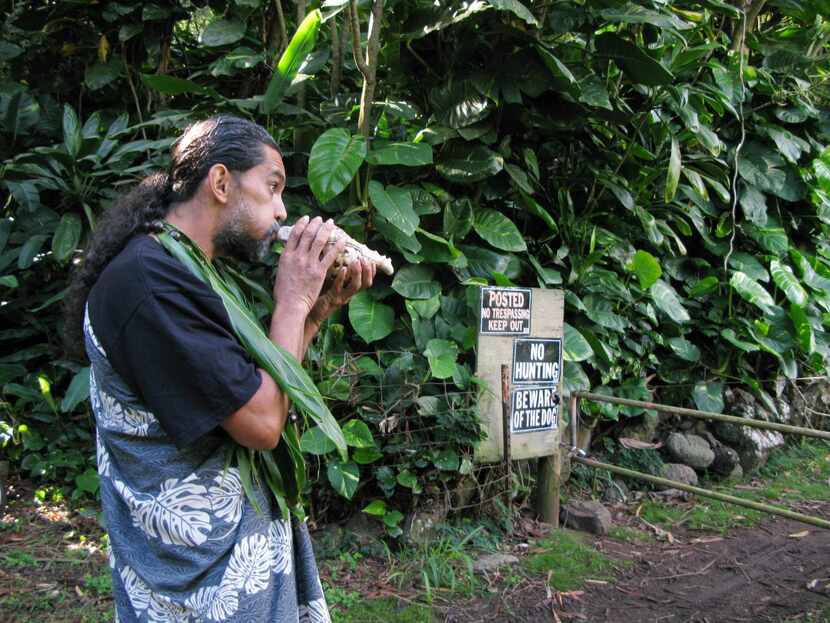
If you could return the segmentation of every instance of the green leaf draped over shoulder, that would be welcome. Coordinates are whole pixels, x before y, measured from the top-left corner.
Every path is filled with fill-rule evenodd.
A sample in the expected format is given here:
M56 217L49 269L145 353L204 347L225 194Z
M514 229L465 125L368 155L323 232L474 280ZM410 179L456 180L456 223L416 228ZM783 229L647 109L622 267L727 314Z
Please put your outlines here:
M220 297L227 311L237 338L259 367L266 370L299 410L316 424L321 432L333 443L343 460L347 459L346 441L338 424L330 412L316 386L293 355L270 340L239 294L236 285L227 283L228 275L222 276L197 247L180 232L171 226L166 226L166 231L158 235L159 241L170 254L181 262L196 276L207 283ZM271 486L272 491L283 506L281 497L286 497L294 504L301 488L296 486L305 480L304 465L301 456L298 435L292 426L286 426L280 443L275 452L280 471L293 466L293 474L282 474L281 483L292 475L295 487ZM275 463L265 458L267 452L261 452L266 468ZM272 474L266 480L270 486L278 474ZM282 457L286 450L288 456Z

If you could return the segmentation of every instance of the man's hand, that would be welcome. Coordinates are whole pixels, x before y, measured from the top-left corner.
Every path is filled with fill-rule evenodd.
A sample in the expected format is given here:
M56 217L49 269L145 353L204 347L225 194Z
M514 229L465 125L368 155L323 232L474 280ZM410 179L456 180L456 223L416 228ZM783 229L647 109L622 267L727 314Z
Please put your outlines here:
M288 308L306 318L316 304L328 270L338 254L342 252L345 242L341 240L326 247L335 225L331 219L324 223L320 217L316 217L309 222L308 217L302 217L294 226L281 257L273 292L274 298L280 307Z
M358 291L371 287L376 273L376 265L372 262L362 259L358 261L354 261L349 267L344 267L339 270L336 276L325 288L310 312L308 317L309 321L319 325L335 311L340 307L346 304Z

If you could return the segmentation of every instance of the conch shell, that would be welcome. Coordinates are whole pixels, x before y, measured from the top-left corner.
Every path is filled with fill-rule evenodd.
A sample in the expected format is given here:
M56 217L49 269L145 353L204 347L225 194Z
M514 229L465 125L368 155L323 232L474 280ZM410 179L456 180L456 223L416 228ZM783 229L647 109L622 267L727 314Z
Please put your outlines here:
M335 226L328 243L333 244L342 238L346 241L344 249L338 256L330 269L330 274L334 273L342 267L347 267L353 262L362 258L375 264L381 271L390 276L395 272L390 258L382 255L350 237L346 232ZM278 231L277 239L284 242L289 239L293 226L281 226Z

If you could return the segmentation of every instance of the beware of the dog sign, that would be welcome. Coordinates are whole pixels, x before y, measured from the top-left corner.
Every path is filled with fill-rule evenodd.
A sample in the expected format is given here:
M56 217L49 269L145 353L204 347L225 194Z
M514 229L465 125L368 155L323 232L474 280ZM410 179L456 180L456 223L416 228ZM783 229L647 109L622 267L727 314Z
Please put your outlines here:
M511 405L512 409L511 422L511 434L523 433L555 429L558 425L560 397L556 387L520 387L511 391Z

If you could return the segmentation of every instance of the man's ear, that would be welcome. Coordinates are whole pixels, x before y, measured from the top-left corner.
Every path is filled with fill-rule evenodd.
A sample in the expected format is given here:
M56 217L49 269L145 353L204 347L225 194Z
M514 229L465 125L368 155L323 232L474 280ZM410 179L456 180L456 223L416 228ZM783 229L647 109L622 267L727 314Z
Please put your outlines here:
M232 179L231 174L227 167L223 164L219 163L214 165L210 168L206 177L207 189L214 199L219 203L224 205L228 203L231 190Z

